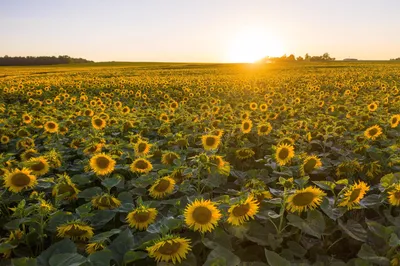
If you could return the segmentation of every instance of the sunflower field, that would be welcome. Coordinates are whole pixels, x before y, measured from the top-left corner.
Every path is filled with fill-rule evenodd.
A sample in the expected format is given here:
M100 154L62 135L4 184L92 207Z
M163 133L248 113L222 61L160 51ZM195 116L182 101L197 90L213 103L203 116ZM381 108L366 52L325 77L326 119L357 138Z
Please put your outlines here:
M46 67L2 67L0 73L0 265L35 266L171 265L286 266L294 265L337 266L400 265L400 63L334 62L257 65L123 63Z

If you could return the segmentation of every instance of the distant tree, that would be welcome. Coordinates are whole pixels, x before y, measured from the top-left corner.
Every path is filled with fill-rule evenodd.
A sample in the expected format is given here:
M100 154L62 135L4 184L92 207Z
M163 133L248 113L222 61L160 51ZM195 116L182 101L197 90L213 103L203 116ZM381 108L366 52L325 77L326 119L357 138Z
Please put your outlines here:
M296 60L294 55L292 54L290 54L287 58L286 60L289 61L295 61Z
M310 61L311 57L307 52L305 55L305 56L304 60L309 61Z
M304 58L300 56L298 56L296 60L299 61L304 61Z
M85 60L87 59L77 58L72 58L66 55L56 57L54 56L43 56L35 57L31 56L23 57L11 57L7 55L3 56L5 57L0 57L0 66L22 66L27 65L25 66L34 65L48 65L63 64L86 63L91 63L94 61Z

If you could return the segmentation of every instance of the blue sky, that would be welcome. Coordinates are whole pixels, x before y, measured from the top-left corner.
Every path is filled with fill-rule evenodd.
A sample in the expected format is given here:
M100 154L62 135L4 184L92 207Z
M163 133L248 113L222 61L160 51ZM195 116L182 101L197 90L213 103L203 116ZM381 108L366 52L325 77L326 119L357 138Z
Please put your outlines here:
M361 59L387 59L400 56L400 17L398 13L400 9L400 1L396 0L338 0L334 1L320 0L276 1L262 0L195 0L162 0L132 1L84 0L55 1L43 0L0 0L0 55L56 55L65 54L75 57L81 57L97 61L169 61L192 62L221 62L244 61L269 55L274 56L293 53L297 56L307 53L318 55L328 51L335 58L353 57Z

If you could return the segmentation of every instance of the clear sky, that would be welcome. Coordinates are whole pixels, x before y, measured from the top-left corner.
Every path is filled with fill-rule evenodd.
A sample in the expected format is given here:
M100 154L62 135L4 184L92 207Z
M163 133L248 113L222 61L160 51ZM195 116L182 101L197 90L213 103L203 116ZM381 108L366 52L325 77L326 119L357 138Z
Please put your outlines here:
M364 59L388 59L400 56L400 0L229 0L0 0L0 56L53 55L67 55L99 61L165 61L188 62L218 62L251 61L268 55L275 56L293 53L297 56L306 54L319 55L325 52L338 59L349 57Z

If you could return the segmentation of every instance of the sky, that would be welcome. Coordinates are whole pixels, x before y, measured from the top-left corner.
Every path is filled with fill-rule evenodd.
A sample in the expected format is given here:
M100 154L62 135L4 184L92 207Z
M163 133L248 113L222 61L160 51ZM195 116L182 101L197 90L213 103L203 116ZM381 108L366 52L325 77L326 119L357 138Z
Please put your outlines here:
M312 55L321 55L326 52L338 59L350 57L359 59L382 60L400 57L400 0L224 0L38 0L0 0L0 56L8 55L13 56L67 55L97 61L215 62L243 62L253 61L266 56L277 56L293 54L297 56Z

